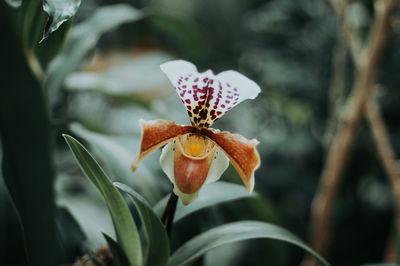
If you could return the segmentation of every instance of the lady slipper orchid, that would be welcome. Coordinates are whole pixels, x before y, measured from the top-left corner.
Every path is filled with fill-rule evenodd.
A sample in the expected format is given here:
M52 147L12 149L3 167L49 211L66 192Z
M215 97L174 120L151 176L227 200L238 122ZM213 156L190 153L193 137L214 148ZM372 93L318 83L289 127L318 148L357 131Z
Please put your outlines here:
M132 170L135 171L137 164L153 151L166 144L162 151L160 159L162 168L174 186L174 193L179 196L184 204L188 204L195 200L201 187L205 184L218 180L231 162L239 174L249 193L254 189L254 173L261 163L256 147L258 141L254 139L249 140L238 134L233 134L209 128L213 123L233 107L246 99L254 99L261 90L256 83L239 73L231 70L222 72L215 76L211 70L199 74L194 65L186 61L178 60L165 63L160 66L176 90L188 113L192 125L182 126L168 120L153 120L149 121L139 120L142 130L142 136L140 150L132 165Z

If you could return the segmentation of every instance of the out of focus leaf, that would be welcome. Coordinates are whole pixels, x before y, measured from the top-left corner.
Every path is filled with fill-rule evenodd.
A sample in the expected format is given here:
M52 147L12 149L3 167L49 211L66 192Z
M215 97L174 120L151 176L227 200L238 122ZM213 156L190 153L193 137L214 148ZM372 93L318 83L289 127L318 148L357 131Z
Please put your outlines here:
M155 13L149 16L149 21L152 28L159 37L161 42L169 49L175 51L182 56L192 61L201 62L204 60L205 48L204 37L198 26L192 21L182 16L173 16L161 13Z
M165 75L161 72L159 66L166 61L171 60L171 56L161 52L155 52L133 57L130 59L111 67L104 72L88 72L90 71L72 73L66 78L65 83L66 88L73 91L81 91L92 90L100 92L112 97L137 98L138 96L142 99L153 99L157 97L165 96L166 92L169 92L168 88L169 82ZM126 53L125 58L132 55Z
M19 215L23 230L26 252L30 265L52 266L59 265L63 262L62 255L62 250L56 234L54 193L53 188L54 173L51 129L48 112L40 84L29 67L20 38L14 30L15 26L10 8L4 1L0 1L0 25L4 38L0 43L0 70L2 74L0 96L0 133L2 145L2 173L8 190Z
M144 227L144 232L147 240L146 261L145 265L149 266L153 266L166 265L168 260L169 254L169 243L168 236L164 227L160 220L154 212L149 203L138 193L131 188L121 183L114 183L115 186L129 194L136 207L137 210L141 218L143 227Z
M141 242L137 228L127 205L121 195L101 168L87 150L76 140L72 137L67 135L63 135L66 141L83 172L93 183L102 195L106 202L112 217L115 228L118 241L128 258L129 262L132 266L142 265L143 260Z
M128 259L127 259L126 255L117 242L112 239L111 237L104 233L103 234L103 235L107 242L111 252L113 256L113 265L116 266L122 266L129 265Z
M81 254L81 247L83 242L86 238L82 230L79 225L75 219L71 214L67 208L63 207L59 207L56 211L56 223L59 237L65 253L65 260L69 263L73 262L75 258Z
M81 3L81 0L43 0L43 9L49 16L48 21L43 32L43 36L41 42L60 27L60 25L69 19L74 16L79 7Z
M136 21L143 16L142 12L126 4L119 4L117 5L109 6L98 8L90 18L74 27L70 33L70 38L62 54L60 55L51 62L48 69L47 86L49 90L50 103L53 104L59 99L59 93L66 76L73 71L81 67L90 51L94 48L101 36L106 33L125 23Z
M205 208L218 204L225 202L248 197L252 197L256 195L255 193L251 194L246 190L243 186L221 181L209 184L208 184L200 190L198 199L192 203L188 205L184 206L180 200L178 203L174 219L175 222L192 213ZM159 216L160 217L167 203L169 195L157 203L154 209Z
M7 3L12 7L17 8L21 6L23 1L21 0L5 0L6 4Z
M97 152L96 154L102 158L105 164L109 167L113 174L113 175L117 177L119 181L129 182L133 186L143 195L153 203L161 197L161 192L158 185L157 179L145 165L141 165L134 174L132 172L130 166L135 156L134 150L129 150L127 146L114 140L111 136L93 132L86 129L81 125L77 123L72 123L70 128L73 132L88 141L88 142Z
M223 225L207 231L193 238L184 244L173 253L168 261L168 265L173 266L185 265L192 262L210 250L225 244L243 240L259 238L275 239L293 244L303 249L311 255L322 265L329 265L329 263L300 239L289 231L275 225L263 222L251 221L241 221Z

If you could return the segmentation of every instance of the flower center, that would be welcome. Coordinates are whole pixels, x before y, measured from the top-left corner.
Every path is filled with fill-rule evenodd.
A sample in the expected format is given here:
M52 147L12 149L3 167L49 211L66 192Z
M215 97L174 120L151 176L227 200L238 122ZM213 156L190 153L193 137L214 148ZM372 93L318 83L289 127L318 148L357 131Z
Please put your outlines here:
M186 138L184 142L183 141L184 147L184 152L189 155L195 157L200 157L204 155L206 153L208 141L202 136L194 134L190 134L185 136Z

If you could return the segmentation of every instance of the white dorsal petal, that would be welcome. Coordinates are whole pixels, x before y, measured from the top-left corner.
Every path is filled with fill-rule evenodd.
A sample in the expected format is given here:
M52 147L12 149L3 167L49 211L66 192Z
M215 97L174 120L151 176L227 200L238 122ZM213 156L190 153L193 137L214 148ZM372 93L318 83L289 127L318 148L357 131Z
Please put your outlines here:
M189 62L181 60L166 62L160 66L162 71L165 73L173 85L186 108L193 125L200 127L209 127L220 117L236 105L246 99L254 99L260 91L260 87L254 82L238 72L230 70L222 72L215 76L211 70L199 74L196 67Z

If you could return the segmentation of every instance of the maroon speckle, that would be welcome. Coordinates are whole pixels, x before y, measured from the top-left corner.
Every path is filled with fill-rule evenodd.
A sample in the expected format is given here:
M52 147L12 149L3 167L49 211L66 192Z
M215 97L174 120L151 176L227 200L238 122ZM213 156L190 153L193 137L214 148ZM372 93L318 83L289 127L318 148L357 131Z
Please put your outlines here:
M189 118L190 117L192 117L192 112L188 111Z
M222 103L221 108L225 108L225 105L223 104Z
M188 86L184 85L183 84L182 88L186 88Z
M207 129L210 125L209 123L205 123L204 125Z
M188 77L187 78L186 76L185 81L188 81Z
M208 78L204 78L203 81L205 84L208 80Z
M186 99L185 101L188 105L189 104L191 103L190 99Z
M209 83L212 84L213 84L214 80L210 80Z
M223 113L221 111L217 111L216 115L217 113L217 116L219 116Z
M200 81L199 80L199 78L197 78L193 81L196 82Z
M211 110L210 115L214 115L215 114L215 110Z
M186 106L188 110L191 110L191 107L192 106L188 105Z
M213 120L217 119L216 118L216 115L212 115L211 118Z
M192 90L188 90L188 93L191 94L192 92Z
M226 99L225 103L228 104L231 102L227 100Z

